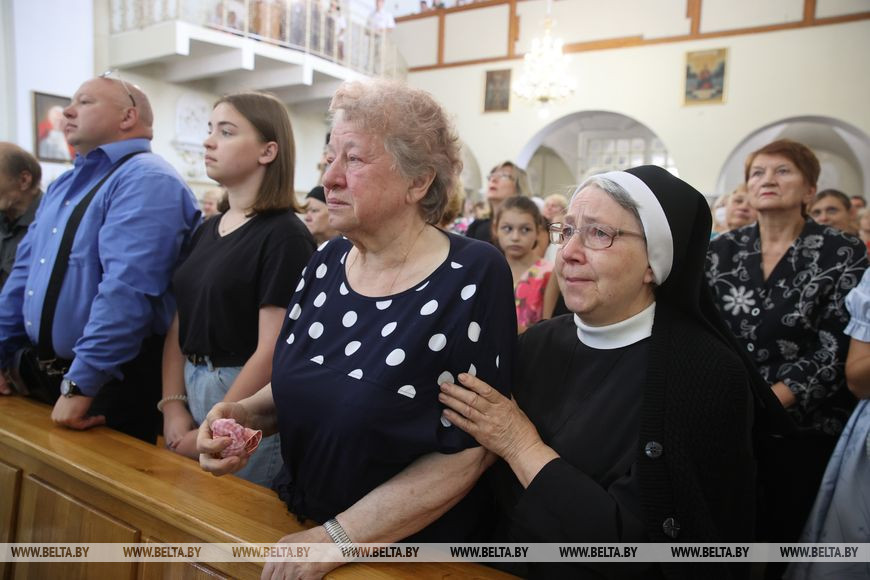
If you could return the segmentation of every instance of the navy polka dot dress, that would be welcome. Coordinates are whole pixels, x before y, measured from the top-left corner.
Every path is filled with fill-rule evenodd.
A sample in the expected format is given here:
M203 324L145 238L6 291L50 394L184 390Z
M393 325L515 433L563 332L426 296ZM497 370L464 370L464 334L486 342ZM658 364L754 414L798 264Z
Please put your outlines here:
M459 372L474 374L505 393L509 391L516 340L516 322L510 270L501 254L491 245L449 234L450 247L447 259L423 282L401 293L374 299L354 293L345 276L345 260L352 245L342 237L323 244L309 262L290 302L288 318L280 334L273 362L272 390L277 409L285 471L280 493L293 513L322 522L338 514L422 456L434 452L451 454L477 445L474 439L441 417L443 407L437 400L440 382L455 382ZM480 498L472 494L414 538L435 541L467 538L476 524Z

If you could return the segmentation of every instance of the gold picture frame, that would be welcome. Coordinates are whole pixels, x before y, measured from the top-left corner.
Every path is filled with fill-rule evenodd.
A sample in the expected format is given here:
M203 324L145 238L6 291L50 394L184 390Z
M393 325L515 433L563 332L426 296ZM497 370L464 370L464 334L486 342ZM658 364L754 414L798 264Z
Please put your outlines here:
M684 105L713 104L724 104L726 95L726 80L728 53L726 48L687 52L686 56L684 98Z
M483 110L485 113L492 112L508 112L510 108L511 78L512 69L486 71L485 83L484 102Z
M69 163L75 158L75 152L66 141L64 131L65 119L62 111L72 102L69 97L33 92L33 150L39 161Z

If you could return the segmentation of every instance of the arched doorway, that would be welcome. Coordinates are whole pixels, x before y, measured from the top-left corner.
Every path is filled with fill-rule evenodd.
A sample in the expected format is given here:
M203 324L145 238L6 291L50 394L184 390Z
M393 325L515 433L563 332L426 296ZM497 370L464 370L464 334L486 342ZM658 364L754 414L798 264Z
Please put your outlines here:
M537 150L527 165L526 169L533 192L537 195L544 197L553 193L560 193L569 196L578 182L574 173L559 153L546 145L542 145Z
M522 149L517 159L518 165L528 168L532 189L537 194L564 193L564 167L570 172L573 184L579 183L588 176L605 171L628 168L639 165L652 164L664 167L673 173L678 174L677 169L662 140L644 124L623 114L607 111L584 111L571 114L553 121L535 134ZM544 158L554 162L557 157L562 163L543 163Z
M467 200L478 201L481 197L480 193L483 188L483 179L478 161L472 151L464 141L460 140L460 153L463 164L463 168L460 176Z
M831 117L815 116L804 116L785 119L760 128L743 139L731 153L720 172L716 188L718 194L730 191L744 181L744 161L751 152L777 139L786 138L801 142L809 147L816 153L822 167L817 189L836 188L850 195L862 195L870 193L870 136L852 125Z

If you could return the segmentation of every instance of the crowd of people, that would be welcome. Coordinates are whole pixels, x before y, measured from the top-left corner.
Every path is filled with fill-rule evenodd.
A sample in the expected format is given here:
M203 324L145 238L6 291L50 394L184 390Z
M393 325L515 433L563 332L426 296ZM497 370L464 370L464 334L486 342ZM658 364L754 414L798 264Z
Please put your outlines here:
M207 193L199 210L188 186L151 148L153 114L146 93L119 78L104 76L85 81L63 113L65 138L76 151L74 166L41 193L39 163L18 146L0 143L0 393L29 395L51 404L54 423L76 430L104 424L192 459L217 476L231 473L275 490L293 515L322 525L279 539L285 542L475 542L869 542L870 502L870 277L862 198L833 190L817 191L820 163L809 147L784 139L765 145L746 159L744 182L710 208L700 192L662 168L645 166L591 176L567 195L534 196L525 170L507 160L489 172L484 203L465 202L458 138L446 112L425 92L388 80L344 82L332 98L323 180L300 204L294 193L294 138L286 107L267 93L243 92L222 96L210 112L204 159L207 175L221 186ZM527 563L507 571L536 578L557 574L643 578L750 577L743 565L708 563L563 564ZM766 578L865 577L866 563L802 563L764 568ZM257 449L224 456L232 440L211 431L218 419L230 419L265 436ZM340 563L269 562L264 577L320 577Z

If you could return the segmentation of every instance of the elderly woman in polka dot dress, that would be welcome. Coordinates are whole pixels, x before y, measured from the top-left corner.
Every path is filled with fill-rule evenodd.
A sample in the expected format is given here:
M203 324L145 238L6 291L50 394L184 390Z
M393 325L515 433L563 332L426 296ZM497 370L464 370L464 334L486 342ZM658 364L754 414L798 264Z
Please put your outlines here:
M464 373L478 376L508 392L516 331L511 272L494 246L443 232L436 227L461 166L457 139L442 108L427 94L394 81L348 82L336 92L330 108L333 118L324 182L330 225L344 235L321 245L299 279L275 353L271 385L241 403L216 405L199 434L203 468L218 474L235 471L245 459L213 457L228 441L211 438L208 424L220 417L232 417L246 426L280 433L287 477L277 490L294 514L325 524L281 539L290 542L391 542L411 537L417 541L468 541L478 538L488 497L474 485L491 460L475 440L443 418L438 386ZM336 566L328 563L303 564L283 563L272 566L308 567L292 573L322 574Z

